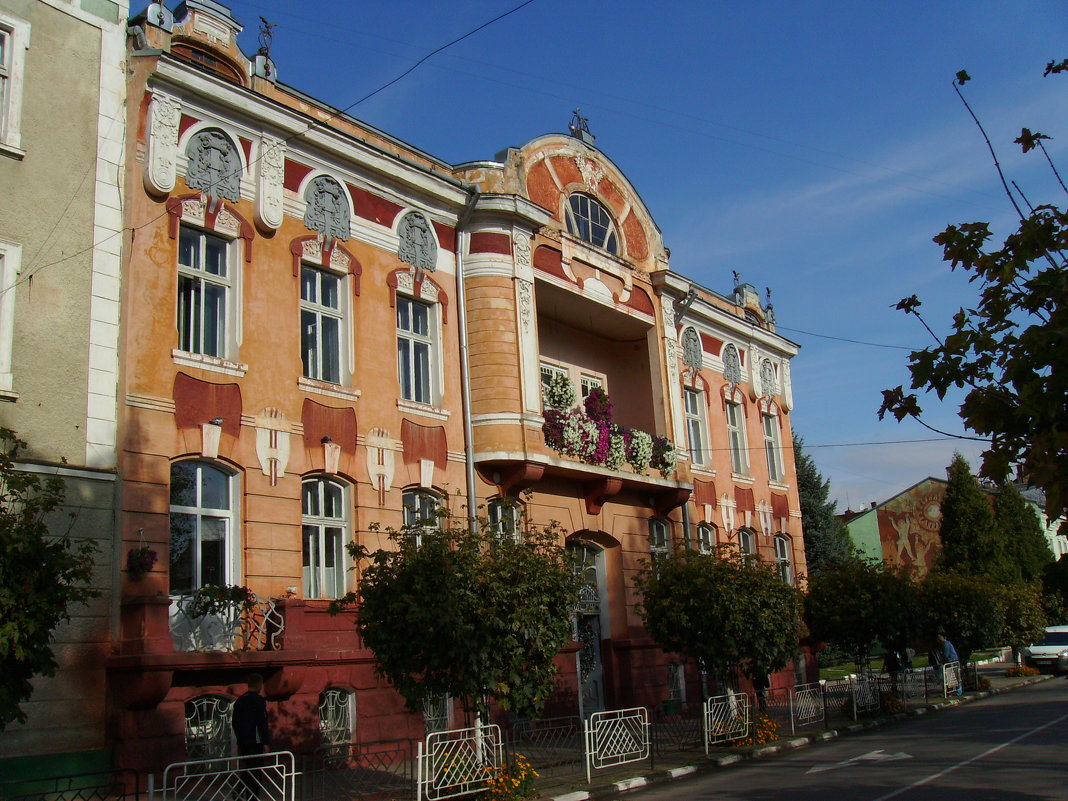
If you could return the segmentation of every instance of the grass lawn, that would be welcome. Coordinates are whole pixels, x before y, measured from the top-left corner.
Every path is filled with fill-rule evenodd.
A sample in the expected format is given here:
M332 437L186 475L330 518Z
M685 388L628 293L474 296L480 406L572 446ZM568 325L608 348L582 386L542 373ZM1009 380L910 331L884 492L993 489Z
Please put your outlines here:
M852 662L848 662L820 669L820 679L837 679L857 673L857 666ZM975 651L971 654L970 661L985 660L999 655L999 648ZM912 668L920 668L929 666L928 656L917 654L912 660ZM880 672L882 668L882 657L872 657L871 666L874 671Z

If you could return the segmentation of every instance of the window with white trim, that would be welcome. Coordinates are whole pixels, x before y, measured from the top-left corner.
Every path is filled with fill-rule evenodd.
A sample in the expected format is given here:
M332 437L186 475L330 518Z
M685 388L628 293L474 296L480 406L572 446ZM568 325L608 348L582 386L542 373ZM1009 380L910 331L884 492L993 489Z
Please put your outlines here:
M716 543L716 535L714 526L707 523L697 525L697 539L698 551L703 554L709 554L713 553Z
M214 759L231 756L231 723L234 699L227 696L211 695L201 695L185 701L185 753L188 760Z
M784 478L783 460L781 448L778 419L775 415L763 414L762 417L764 437L764 442L770 481L781 482Z
M0 399L14 399L12 358L16 284L21 264L22 245L0 241Z
M234 284L234 268L232 251L236 249L229 240L209 232L183 225L179 234L177 319L180 351L224 359L232 357L230 344L232 305L231 295Z
M568 232L587 242L614 254L618 253L618 239L613 219L604 206L592 196L582 193L574 193L568 199L565 209L565 219Z
M774 546L776 562L780 577L785 584L793 585L794 581L792 559L792 553L791 544L789 538L783 535L776 535L774 538Z
M740 474L748 474L749 469L745 425L745 416L743 407L741 403L727 400L726 407L726 413L729 448L733 472Z
M353 742L355 727L355 694L350 690L339 688L330 688L321 692L318 706L321 741L323 745L345 745Z
M744 528L738 531L738 543L739 551L742 555L749 556L756 555L755 540L753 532Z
M337 384L346 383L343 371L347 362L346 349L348 327L346 320L347 308L344 277L309 265L301 265L301 300L300 304L301 350L304 377Z
M410 489L404 491L402 495L403 513L403 526L410 534L414 536L416 545L420 545L423 534L436 532L441 530L443 505L441 499L436 493L423 489Z
M430 303L399 295L396 299L398 370L401 397L406 400L432 405L434 401L434 374L437 359L435 338L436 330L435 309Z
M543 409L545 406L544 399L549 386L556 375L566 375L578 390L577 402L581 404L594 388L599 388L607 392L607 379L605 375L590 369L542 358L540 362L540 373L543 402Z
M600 376L583 373L580 378L579 384L580 390L580 397L583 401L594 389L604 389L604 378Z
M511 540L517 542L521 540L521 510L518 501L513 498L496 498L489 501L487 508L489 526L494 535L500 540Z
M668 680L668 684L667 689L669 701L675 701L681 703L685 703L685 672L684 665L672 662L667 664Z
M302 481L302 529L303 547L302 570L303 594L305 598L338 598L346 593L345 580L347 574L345 554L348 528L344 487L339 483L322 478L312 478Z
M0 151L20 159L23 155L21 137L21 118L23 87L25 79L25 54L30 42L31 24L5 11L0 9Z
M670 529L668 521L662 518L651 518L648 523L649 531L649 548L654 570L658 570L660 562L667 558L671 552Z
M684 388L684 411L687 433L687 439L691 462L696 465L709 465L709 460L708 444L706 436L706 431L704 394L699 390L691 388Z
M172 463L170 475L170 538L169 543L170 595L188 595L205 585L233 584L237 579L237 557L235 502L236 476L208 462L189 460Z

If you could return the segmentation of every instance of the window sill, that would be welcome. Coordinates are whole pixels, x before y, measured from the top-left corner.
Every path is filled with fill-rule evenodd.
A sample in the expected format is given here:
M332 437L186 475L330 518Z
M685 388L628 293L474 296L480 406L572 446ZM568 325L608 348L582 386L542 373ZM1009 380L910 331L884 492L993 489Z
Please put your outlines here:
M784 482L778 481L769 481L769 487L775 490L784 491L784 492L789 490L789 485Z
M730 475L735 483L750 484L756 483L752 475L734 472Z
M713 468L698 464L691 464L691 472L697 475L705 476L715 478L718 472Z
M19 161L23 160L26 154L26 151L18 147L3 143L0 143L0 155L8 157Z
M181 366L189 366L233 376L242 377L247 373L249 365L220 358L173 349L172 358L175 363Z
M0 402L16 402L19 398L19 393L12 390L0 389Z
M451 414L449 410L432 406L431 405L403 399L397 399L397 408L401 411L420 415L443 421L448 420Z
M301 376L297 380L298 389L311 393L352 401L358 400L362 393L358 390L349 388L342 385Z

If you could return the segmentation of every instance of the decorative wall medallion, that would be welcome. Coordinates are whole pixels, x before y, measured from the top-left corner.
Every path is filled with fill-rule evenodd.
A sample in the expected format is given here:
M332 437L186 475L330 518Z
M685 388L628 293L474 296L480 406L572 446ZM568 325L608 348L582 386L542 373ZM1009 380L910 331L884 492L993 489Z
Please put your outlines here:
M741 383L742 378L740 358L736 346L732 344L727 344L724 349L723 354L723 372L725 380L732 384L737 384Z
M702 368L703 362L703 351L700 337L695 328L691 326L686 328L683 332L682 337L683 361L686 366L696 372Z
M290 425L284 414L275 407L267 407L255 418L256 436L256 452L263 474L270 477L271 486L276 486L278 480L285 472L290 452Z
M301 245L302 251L302 256L307 259L314 260L320 263L322 256L322 244L320 240L316 239L308 239L303 241Z
M168 193L174 189L181 113L181 103L177 98L155 91L152 98L149 111L149 129L147 153L148 166L144 173L146 188L157 193Z
M234 142L222 130L212 128L198 132L189 139L186 148L187 161L186 182L190 187L214 198L222 198L235 202L240 199L240 178L242 171L242 164Z
M216 219L215 230L222 233L227 233L235 237L239 236L240 232L240 221L229 210L225 208L221 210Z
M414 293L414 283L412 275L410 271L399 271L397 274L397 283L398 289L409 294Z
M584 182L587 187L591 189L596 189L604 175L604 171L599 165L594 162L589 160L582 156L577 156L575 160Z
M761 364L760 371L761 393L768 397L774 397L777 393L777 380L776 382L774 367L769 359L764 359Z
M516 263L525 266L530 266L531 251L530 238L524 234L520 233L514 236L513 241L513 246Z
M346 242L350 235L350 212L343 187L335 180L328 176L318 176L310 181L305 191L306 208L304 218L306 228Z
M205 224L205 211L206 213L205 203L198 198L188 199L182 201L182 219L185 220L202 224Z
M398 230L399 241L397 255L400 260L415 267L419 271L434 271L436 267L436 243L430 230L430 226L425 216L421 212L411 211L404 215L399 225Z
M284 218L283 203L284 194L283 185L285 154L286 150L284 142L275 138L263 137L260 142L260 157L258 165L258 177L257 212L259 221L267 228L276 229L280 227Z

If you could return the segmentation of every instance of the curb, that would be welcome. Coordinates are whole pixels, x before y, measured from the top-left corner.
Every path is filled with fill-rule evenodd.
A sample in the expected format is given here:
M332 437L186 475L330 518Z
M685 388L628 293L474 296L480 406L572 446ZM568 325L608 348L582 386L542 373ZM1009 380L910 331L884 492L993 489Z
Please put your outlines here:
M866 721L858 722L844 728L828 730L813 735L796 737L746 752L709 758L690 765L655 771L584 790L569 792L561 795L540 797L543 801L596 801L613 798L628 791L655 786L688 777L712 772L748 761L767 758L801 748L874 729L930 713L940 711L1052 679L1054 675L1040 675L1022 679L1014 685L974 693L916 709Z

